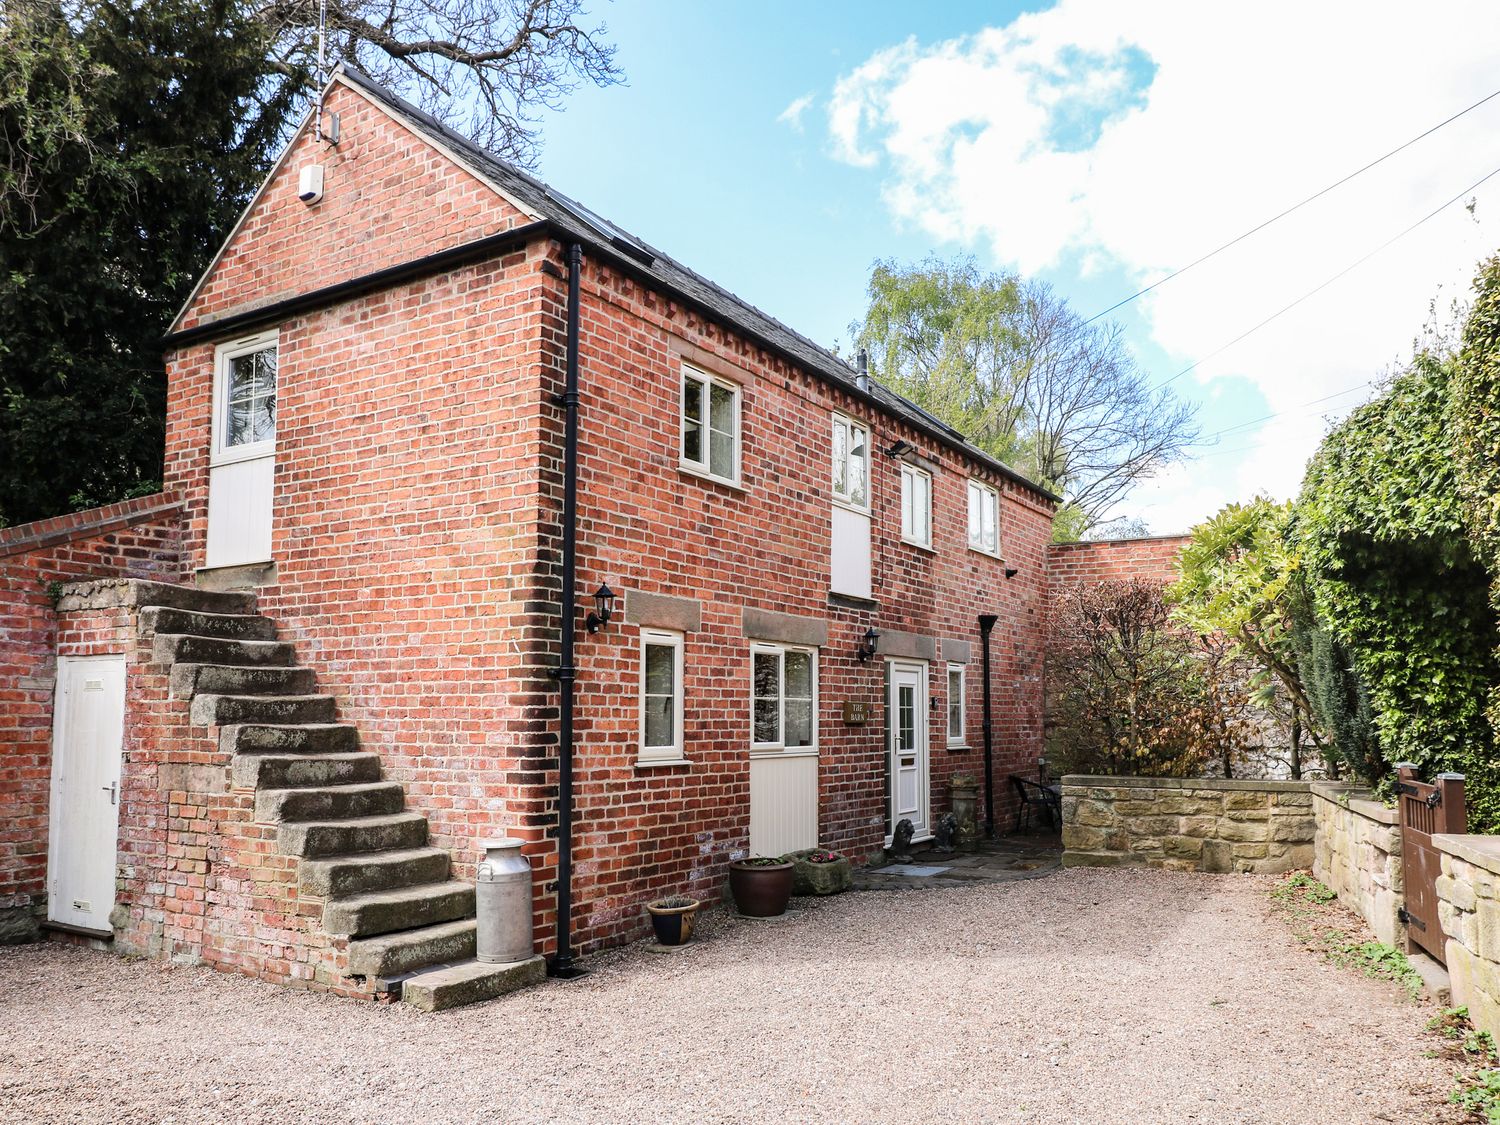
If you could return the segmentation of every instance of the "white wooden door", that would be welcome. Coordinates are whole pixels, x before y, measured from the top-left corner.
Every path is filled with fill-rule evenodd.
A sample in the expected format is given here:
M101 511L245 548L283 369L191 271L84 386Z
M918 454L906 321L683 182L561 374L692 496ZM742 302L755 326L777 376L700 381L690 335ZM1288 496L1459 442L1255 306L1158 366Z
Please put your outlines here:
M219 348L216 353L214 406L205 567L219 567L271 561L278 361L277 340L275 333L248 338Z
M892 662L890 669L889 723L890 727L892 829L903 819L911 819L915 839L922 839L930 836L929 799L929 759L927 705L927 668L925 663Z
M48 916L53 921L100 931L110 931L109 915L114 905L125 688L125 661L122 655L91 657L59 657L54 711L48 881Z

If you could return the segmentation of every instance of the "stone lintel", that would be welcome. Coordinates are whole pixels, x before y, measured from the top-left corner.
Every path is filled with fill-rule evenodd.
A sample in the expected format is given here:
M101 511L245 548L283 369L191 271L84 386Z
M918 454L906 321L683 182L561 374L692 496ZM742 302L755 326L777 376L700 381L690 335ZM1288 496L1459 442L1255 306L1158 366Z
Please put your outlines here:
M648 593L637 590L626 590L624 594L624 620L629 624L668 629L683 632L692 632L700 629L702 616L701 603L697 599L661 594Z
M896 630L884 630L881 634L876 646L878 655L933 661L937 659L937 647L935 639L929 636Z
M745 607L742 614L744 635L749 638L815 647L825 647L828 642L828 625L826 620L767 610Z
M948 662L959 663L969 663L972 658L972 647L971 642L965 639L949 638L944 637L941 642L943 658Z

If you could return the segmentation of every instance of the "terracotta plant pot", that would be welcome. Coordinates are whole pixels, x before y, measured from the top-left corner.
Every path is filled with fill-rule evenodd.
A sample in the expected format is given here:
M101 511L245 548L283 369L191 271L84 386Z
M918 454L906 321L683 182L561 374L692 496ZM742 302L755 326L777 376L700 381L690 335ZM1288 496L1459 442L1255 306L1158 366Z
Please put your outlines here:
M686 905L670 906L652 902L647 907L658 944L666 946L676 946L684 944L691 939L700 903L695 900Z
M735 861L730 864L729 875L731 891L739 914L751 917L771 917L784 914L793 889L793 865L790 861L770 864L757 864L746 861Z

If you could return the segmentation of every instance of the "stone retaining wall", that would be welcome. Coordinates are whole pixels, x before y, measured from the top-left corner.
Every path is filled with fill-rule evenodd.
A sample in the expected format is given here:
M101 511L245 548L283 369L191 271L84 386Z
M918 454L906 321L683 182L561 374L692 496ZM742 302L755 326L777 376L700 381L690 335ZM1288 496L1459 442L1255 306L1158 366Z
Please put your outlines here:
M1398 915L1404 904L1401 838L1397 811L1369 798L1368 791L1351 786L1328 783L1312 783L1313 809L1317 827L1313 870L1315 877L1336 892L1341 903L1364 918L1379 940L1403 950L1406 946L1406 930Z
M1445 952L1453 1005L1468 1006L1470 1018L1476 1027L1500 1037L1500 888L1500 836L1437 834L1431 838L1441 854L1441 874L1436 881L1439 919L1446 937Z
M1071 775L1063 779L1064 866L1146 866L1195 871L1279 873L1312 865L1314 828L1309 782L1121 777Z

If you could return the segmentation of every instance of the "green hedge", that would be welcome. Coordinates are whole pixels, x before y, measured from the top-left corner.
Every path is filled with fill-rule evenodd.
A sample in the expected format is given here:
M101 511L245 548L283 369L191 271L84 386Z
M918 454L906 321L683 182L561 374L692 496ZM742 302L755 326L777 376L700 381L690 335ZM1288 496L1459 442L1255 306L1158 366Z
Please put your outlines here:
M1465 504L1453 447L1455 357L1421 353L1377 400L1358 409L1326 438L1309 466L1293 522L1319 620L1352 661L1352 670L1368 696L1386 762L1415 762L1425 775L1451 769L1468 775L1472 826L1478 831L1500 830L1500 772L1493 761L1495 740L1484 710L1489 691L1497 681L1497 629L1488 596L1489 572L1469 541L1471 506Z

